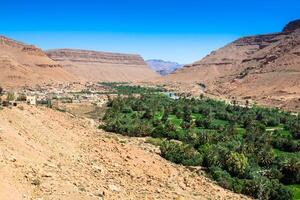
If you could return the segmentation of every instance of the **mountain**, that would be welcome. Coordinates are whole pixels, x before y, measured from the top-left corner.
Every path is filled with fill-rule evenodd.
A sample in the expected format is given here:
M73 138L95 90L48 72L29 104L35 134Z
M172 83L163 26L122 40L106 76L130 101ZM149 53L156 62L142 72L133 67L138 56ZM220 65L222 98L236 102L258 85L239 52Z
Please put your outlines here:
M151 59L146 61L147 65L161 75L164 76L172 72L173 72L179 68L180 68L184 65L179 64L175 62L167 61L156 59Z
M70 81L75 79L75 77L63 69L61 65L56 62L52 60L40 49L32 45L28 45L8 38L0 35L0 70L1 68L0 78L1 86L8 87L13 87L27 84L28 85L45 83L50 82Z
M85 50L67 49L57 49L55 50L50 50L46 52L48 56L62 65L66 70L74 75L84 81L141 81L154 78L159 77L159 75L149 68L141 56L137 55L129 54L111 53Z
M241 38L209 54L201 60L189 65L187 65L166 77L165 80L174 81L201 83L205 84L208 92L219 96L223 96L228 98L251 99L263 104L271 105L300 110L300 24L300 20L296 20L285 26L282 32L271 34L251 36Z

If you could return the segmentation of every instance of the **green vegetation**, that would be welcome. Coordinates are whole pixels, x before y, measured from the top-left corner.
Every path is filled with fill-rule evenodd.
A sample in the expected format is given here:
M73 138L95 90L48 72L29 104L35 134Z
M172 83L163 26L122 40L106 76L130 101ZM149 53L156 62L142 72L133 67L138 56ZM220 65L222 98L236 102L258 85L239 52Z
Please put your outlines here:
M7 95L7 101L11 101L15 100L15 96L14 93L10 92L8 92Z
M108 108L103 118L105 124L102 128L109 131L130 136L149 136L157 139L147 139L147 142L160 146L161 156L175 163L191 166L201 166L206 169L208 175L220 185L225 188L261 199L286 200L299 197L300 172L300 118L287 112L282 112L276 109L271 109L256 107L251 108L228 105L223 102L207 99L187 99L183 98L175 100L161 94L144 93L137 97L132 96L116 98L108 102Z
M131 86L127 84L129 83L123 82L101 82L99 84L108 88L109 90L110 91L105 93L108 94L121 94L125 95L136 94L152 93L159 92L163 92L164 90L163 88L159 87L144 87L137 85L139 86Z
M159 138L154 138L150 137L152 138L147 138L145 141L145 143L147 143L157 146L161 146L163 142L163 140Z
M290 191L293 191L293 199L298 200L300 200L300 185L298 184L296 185L291 185L288 187L292 190Z

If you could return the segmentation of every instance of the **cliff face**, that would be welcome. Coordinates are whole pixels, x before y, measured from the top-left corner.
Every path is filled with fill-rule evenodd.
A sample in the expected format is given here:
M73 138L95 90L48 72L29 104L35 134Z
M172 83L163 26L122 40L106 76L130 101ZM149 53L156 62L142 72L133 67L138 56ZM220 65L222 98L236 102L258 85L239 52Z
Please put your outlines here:
M57 61L69 61L73 62L92 63L106 63L113 64L132 65L145 65L145 63L142 57L138 55L126 54L113 53L101 52L84 50L64 49L60 49L56 50L53 50L47 51L48 56Z
M82 80L89 81L140 81L149 79L154 78L158 76L155 72L148 67L141 56L137 55L127 54L112 53L92 51L85 50L63 49L56 50L47 51L47 55L54 60L60 63L67 70L71 73L78 77Z
M152 59L146 61L147 65L161 75L164 76L168 74L173 72L179 68L180 68L184 65L179 64L175 62L166 61L162 60Z
M299 100L300 94L300 26L299 21L289 23L285 28L283 32L272 34L252 36L239 39L212 53L201 60L186 66L167 77L165 80L191 82L198 82L205 83L208 87L208 92L222 96L253 99L264 104L273 104L284 107L294 107L300 110L300 102Z
M28 45L2 36L0 36L0 70L1 68L0 79L1 85L9 87L21 86L27 84L29 85L50 82L65 81L72 80L75 78L66 71L56 62L52 60L40 49L32 45Z

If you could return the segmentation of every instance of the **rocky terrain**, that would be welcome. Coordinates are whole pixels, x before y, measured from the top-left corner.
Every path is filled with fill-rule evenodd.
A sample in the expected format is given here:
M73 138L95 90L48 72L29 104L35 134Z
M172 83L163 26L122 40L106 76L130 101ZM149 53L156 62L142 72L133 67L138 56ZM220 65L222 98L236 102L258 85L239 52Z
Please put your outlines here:
M161 60L155 59L150 59L152 60L147 60L146 62L148 65L150 67L158 73L163 76L164 76L182 67L184 65L179 64L175 62Z
M235 194L218 186L202 175L202 170L190 169L170 163L159 156L156 148L149 144L145 144L142 139L127 138L104 132L95 128L95 122L90 119L79 117L47 108L24 105L19 105L19 107L0 109L0 149L1 153L0 160L0 176L4 181L0 181L0 199L4 200L33 199L62 199L66 200L87 199L195 199L247 199L247 197Z
M299 20L290 23L285 27L282 32L271 34L245 37L237 40L213 52L201 60L186 66L167 76L165 80L171 81L202 83L206 85L207 92L228 98L249 99L257 101L258 103L286 108L296 110L300 110L300 27Z
M65 49L59 49L55 50L46 51L49 57L63 65L65 69L77 77L84 81L141 81L154 78L159 77L159 75L149 68L146 64L141 56L137 55L126 54L112 53L92 51L83 50Z
M15 86L28 84L28 85L45 83L48 82L67 81L71 81L75 79L75 77L63 69L61 65L56 62L52 60L40 49L32 45L24 44L2 36L0 36L0 67L1 71L0 76L0 81L2 86L13 87Z

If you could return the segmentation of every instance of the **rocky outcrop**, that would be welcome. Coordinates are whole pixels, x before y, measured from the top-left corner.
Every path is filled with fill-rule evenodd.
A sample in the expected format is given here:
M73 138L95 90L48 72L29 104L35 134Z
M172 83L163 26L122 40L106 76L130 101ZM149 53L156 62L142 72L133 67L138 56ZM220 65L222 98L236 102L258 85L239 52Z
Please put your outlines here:
M158 77L158 74L157 74L147 66L142 57L138 55L128 54L112 53L93 51L86 50L64 49L58 49L56 50L51 50L47 51L47 55L54 60L60 63L67 70L71 73L78 77L82 80L87 81L140 81Z
M166 61L162 60L155 59L151 59L146 61L147 65L161 75L164 76L168 74L173 72L179 68L180 68L184 65L179 64L175 62Z
M0 46L3 48L9 48L18 49L22 52L33 55L38 56L46 56L46 55L42 50L38 48L33 45L29 45L19 42L15 40L13 40L3 36L0 36Z
M101 63L112 64L131 65L145 65L145 63L142 57L138 55L129 54L111 53L105 52L91 51L85 50L63 49L58 49L56 50L51 50L47 51L48 56L57 61L69 61L73 62L90 63Z
M166 80L173 81L196 82L205 83L208 87L208 91L215 94L231 98L233 97L238 98L249 97L265 104L275 104L279 106L286 105L288 101L296 102L295 107L300 110L300 101L298 101L300 94L300 33L299 20L287 24L283 32L278 33L245 37L239 39L213 52L201 60L186 66L172 74L167 76ZM277 91L285 91L283 93Z

